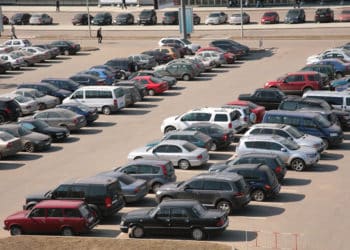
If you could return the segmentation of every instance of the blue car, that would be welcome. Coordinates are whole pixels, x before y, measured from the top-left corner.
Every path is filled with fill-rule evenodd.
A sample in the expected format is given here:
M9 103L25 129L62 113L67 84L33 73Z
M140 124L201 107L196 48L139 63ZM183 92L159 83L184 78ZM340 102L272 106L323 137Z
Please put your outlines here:
M107 85L111 85L115 82L115 78L112 73L106 70L102 69L98 69L94 68L95 69L90 69L86 71L85 71L81 73L93 75L99 78L104 80Z
M90 68L91 70L94 69L103 69L109 72L112 72L110 73L116 77L114 78L119 78L120 71L119 69L115 69L107 65L96 65Z
M335 70L336 78L338 79L345 76L345 75L350 74L350 63L345 63L342 61L338 59L324 59L316 63L318 64L331 65L333 66Z
M56 106L56 107L70 110L77 114L85 116L87 123L90 124L96 120L97 120L99 116L96 108L92 108L82 104L76 103L66 103L68 104L63 104Z
M331 89L335 89L337 91L341 91L348 88L350 83L350 77L344 77L339 79L338 79L331 82L330 85Z

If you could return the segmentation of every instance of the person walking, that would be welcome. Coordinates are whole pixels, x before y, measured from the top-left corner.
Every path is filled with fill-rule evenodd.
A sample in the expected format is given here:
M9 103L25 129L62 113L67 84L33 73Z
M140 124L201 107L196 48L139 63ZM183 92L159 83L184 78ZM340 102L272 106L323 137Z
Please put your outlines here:
M11 26L11 39L17 39L17 37L15 31L15 27L12 23Z
M56 0L56 12L59 12L60 10L60 1L58 0Z
M126 0L122 0L121 9L127 9Z
M103 37L102 36L102 29L100 26L97 31L97 33L98 43L101 44L102 42Z

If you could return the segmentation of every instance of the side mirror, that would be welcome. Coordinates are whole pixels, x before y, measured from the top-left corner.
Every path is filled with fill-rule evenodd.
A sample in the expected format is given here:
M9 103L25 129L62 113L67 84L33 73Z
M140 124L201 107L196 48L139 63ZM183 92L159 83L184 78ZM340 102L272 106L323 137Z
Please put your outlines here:
M286 152L288 151L284 148L281 148L281 152Z

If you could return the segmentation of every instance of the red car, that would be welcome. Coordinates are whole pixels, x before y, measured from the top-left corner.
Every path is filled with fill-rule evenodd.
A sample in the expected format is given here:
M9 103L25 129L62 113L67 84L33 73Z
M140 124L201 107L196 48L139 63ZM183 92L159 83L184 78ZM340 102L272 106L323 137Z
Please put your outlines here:
M263 88L278 88L283 92L287 94L301 94L306 92L310 90L319 90L324 87L320 85L322 80L321 76L318 72L310 71L291 73L286 74L286 75L281 77L276 80L267 82Z
M84 201L72 200L46 200L39 203L30 210L21 211L7 217L4 222L4 229L10 231L11 235L32 234L55 234L59 233L65 236L70 236L76 234L85 233L90 231L97 225L99 221L96 216Z
M350 10L348 9L344 10L342 10L339 16L339 21L342 22L350 22Z
M235 62L236 58L235 54L231 52L225 51L223 49L216 47L202 47L204 48L199 48L196 53L198 53L202 51L216 51L220 53L223 53L225 59L228 64L233 64Z
M261 106L258 105L252 102L248 101L247 101L238 100L227 103L227 105L229 105L244 106L249 108L250 112L254 113L256 117L255 123L261 123L265 113L265 107Z
M276 12L265 12L262 17L261 20L261 24L275 24L279 23L279 14Z
M137 80L143 84L145 85L149 95L151 96L162 93L167 90L168 90L168 85L166 82L159 78L151 76L138 76L134 78L133 79L133 80Z

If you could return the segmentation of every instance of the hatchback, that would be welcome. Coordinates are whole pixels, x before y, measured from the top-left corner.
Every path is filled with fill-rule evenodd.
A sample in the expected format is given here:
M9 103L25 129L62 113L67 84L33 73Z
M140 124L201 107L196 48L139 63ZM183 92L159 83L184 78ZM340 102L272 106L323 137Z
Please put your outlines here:
M315 22L334 22L334 11L332 9L328 8L320 8L315 11L315 18L314 16Z
M168 90L168 86L166 82L160 78L155 77L151 76L137 76L132 79L135 80L140 81L141 83L145 85L148 93L148 95L153 96L157 94L160 94Z
M165 25L178 25L179 23L179 12L177 11L167 11L165 12L164 13L162 19L162 24Z
M146 9L141 11L137 19L137 22L139 25L144 24L149 24L153 25L157 24L157 15L155 10L153 9Z

